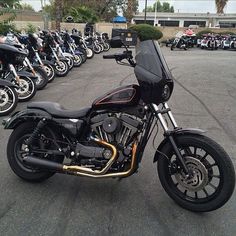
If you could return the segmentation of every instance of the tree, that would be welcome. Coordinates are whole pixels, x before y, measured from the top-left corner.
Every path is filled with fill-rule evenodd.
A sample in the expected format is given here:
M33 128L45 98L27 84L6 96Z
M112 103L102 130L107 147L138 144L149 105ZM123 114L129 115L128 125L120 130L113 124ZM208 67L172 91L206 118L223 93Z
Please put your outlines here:
M30 11L35 11L33 7L32 6L32 5L25 3L21 3L20 5L20 9Z
M0 0L0 7L7 8L15 9L20 7L20 0Z
M94 11L89 8L85 7L86 6L82 6L77 8L73 7L71 8L69 13L73 18L75 22L92 23L96 23L94 22L98 21L98 18L94 12Z
M136 13L138 9L138 0L87 0L61 0L62 4L62 15L65 19L65 17L70 15L72 7L77 9L83 6L87 7L87 8L92 10L96 17L102 20L109 21L115 16L117 15L118 10L122 10L124 16L128 16L130 18L131 12ZM49 5L45 6L44 9L51 17L53 19L57 18L56 17L56 6L55 2L58 0L51 0ZM132 1L132 9L128 9L128 3L130 3L130 1Z
M224 9L227 4L228 0L215 0L216 7L217 9L217 13L219 14L223 14L224 13Z
M167 2L163 2L162 4L159 0L152 5L154 6L148 6L147 8L147 12L155 12L155 7L157 10L157 12L174 12L174 8L173 6L169 6L171 5ZM143 12L145 11L144 9Z

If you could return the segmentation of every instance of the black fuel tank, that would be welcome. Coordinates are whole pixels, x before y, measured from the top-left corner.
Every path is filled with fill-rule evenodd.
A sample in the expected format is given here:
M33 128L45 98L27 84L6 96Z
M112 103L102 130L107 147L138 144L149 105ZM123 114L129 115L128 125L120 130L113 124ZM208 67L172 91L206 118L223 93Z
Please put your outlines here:
M117 107L130 106L134 106L138 104L140 99L140 89L139 85L132 84L134 85L129 85L121 87L118 88L113 90L98 98L93 102L92 107L98 109L103 108L107 108L111 107L113 108Z

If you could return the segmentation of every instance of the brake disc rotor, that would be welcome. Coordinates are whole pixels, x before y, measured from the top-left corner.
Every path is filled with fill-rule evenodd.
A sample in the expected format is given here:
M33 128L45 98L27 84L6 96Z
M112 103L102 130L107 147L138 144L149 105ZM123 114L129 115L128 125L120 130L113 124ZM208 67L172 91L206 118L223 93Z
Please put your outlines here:
M20 79L20 85L18 89L17 88L17 93L22 94L24 94L28 92L29 88L29 83L28 85L27 81Z
M185 157L185 163L187 167L187 168L193 172L193 177L190 178L186 177L186 176L182 170L181 173L176 173L175 176L176 179L181 186L190 191L199 191L201 190L207 185L208 181L208 172L206 168L203 163L199 160L195 158L189 156Z
M4 107L8 102L9 101L9 97L6 91L4 90L0 90L0 107Z

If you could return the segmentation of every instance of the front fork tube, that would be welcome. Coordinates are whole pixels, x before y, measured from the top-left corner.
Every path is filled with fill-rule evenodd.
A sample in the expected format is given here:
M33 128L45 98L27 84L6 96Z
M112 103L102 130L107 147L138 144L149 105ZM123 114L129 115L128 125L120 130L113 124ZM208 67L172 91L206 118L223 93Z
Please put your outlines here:
M20 84L20 78L17 73L15 67L11 64L9 64L9 68L10 70L13 74L18 84L19 86Z
M26 57L24 62L26 63L26 67L27 65L32 72L35 77L36 75L36 73L31 63L27 57Z
M156 115L160 121L161 124L163 129L164 129L164 134L169 141L172 146L175 153L186 175L189 175L189 171L178 148L171 132L168 127L167 123L162 114L167 114L175 130L176 129L178 128L177 124L169 107L167 103L163 103L163 108L165 109L159 109L159 108L156 104L152 104L152 106L154 110Z

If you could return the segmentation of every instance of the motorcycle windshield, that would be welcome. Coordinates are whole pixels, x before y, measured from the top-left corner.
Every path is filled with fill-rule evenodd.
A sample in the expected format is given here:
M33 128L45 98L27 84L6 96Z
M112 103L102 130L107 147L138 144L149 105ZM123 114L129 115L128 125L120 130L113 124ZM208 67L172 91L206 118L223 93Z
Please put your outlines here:
M173 78L171 73L164 58L159 45L157 41L149 40L140 43L136 48L136 58L135 56L136 63L136 67L139 67L138 71L139 71L137 79L145 80L153 80L149 82L155 83L155 82L159 83L161 79L162 80L168 80L168 79L172 80ZM142 78L139 77L141 76Z
M173 78L165 60L162 54L159 46L157 41L148 40L140 43L137 48L136 55L136 65L134 69L135 74L141 89L141 97L144 102L148 104L153 103L158 104L164 102L168 100L173 90ZM168 85L168 96L164 97L163 95L163 91Z

